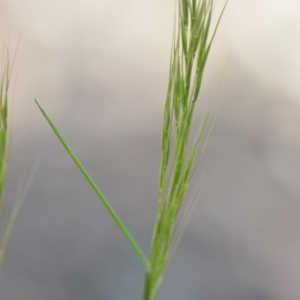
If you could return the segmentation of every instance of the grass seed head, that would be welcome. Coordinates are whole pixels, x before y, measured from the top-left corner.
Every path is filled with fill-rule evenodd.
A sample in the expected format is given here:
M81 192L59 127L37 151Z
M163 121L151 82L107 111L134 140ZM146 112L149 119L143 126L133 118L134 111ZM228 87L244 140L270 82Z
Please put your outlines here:
M185 226L180 226L174 237L175 222L193 176L199 164L196 158L201 157L207 141L204 138L204 145L201 143L212 119L214 102L202 118L196 137L192 136L191 131L194 124L193 119L196 104L199 98L204 71L211 47L223 10L210 38L212 16L214 0L178 0L173 44L172 48L167 95L165 104L161 143L162 149L162 155L160 171L158 211L152 239L149 267L145 279L144 300L155 300L161 283L164 271L174 250L173 245L178 245L178 239L181 235L180 230Z

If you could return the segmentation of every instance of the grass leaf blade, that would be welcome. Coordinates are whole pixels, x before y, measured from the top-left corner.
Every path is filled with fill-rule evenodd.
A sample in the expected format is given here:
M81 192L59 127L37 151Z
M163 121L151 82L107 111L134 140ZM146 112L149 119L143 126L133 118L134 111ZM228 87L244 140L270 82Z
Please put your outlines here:
M91 187L94 191L117 225L133 249L147 268L148 266L148 260L146 256L141 249L131 234L123 222L111 206L108 201L102 193L88 173L83 166L75 154L61 134L53 122L47 114L44 109L36 99L35 101L41 112L60 141L76 165Z

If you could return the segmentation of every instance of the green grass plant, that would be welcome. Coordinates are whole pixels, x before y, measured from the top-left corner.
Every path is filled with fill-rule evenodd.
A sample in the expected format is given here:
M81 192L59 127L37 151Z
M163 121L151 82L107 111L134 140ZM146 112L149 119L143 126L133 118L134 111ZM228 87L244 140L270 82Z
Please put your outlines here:
M174 234L175 222L188 188L201 159L206 142L200 147L202 141L210 123L214 109L214 102L203 115L195 137L192 134L193 116L198 99L206 63L211 47L223 10L211 37L209 38L214 0L195 1L183 0L178 2L178 7L176 19L169 75L169 80L165 105L161 144L162 157L160 169L159 184L159 194L157 214L153 234L149 262L149 267L146 272L144 291L144 300L152 300L156 299L165 269L169 262L173 249L178 243L177 239L181 236L180 231L182 227L178 227L179 232Z
M162 281L163 275L182 234L185 218L181 219L176 229L176 222L191 181L200 163L207 140L207 134L211 127L213 114L215 110L215 101L205 110L199 124L195 124L194 119L195 108L198 101L205 68L210 49L227 2L224 7L215 26L211 29L212 16L214 7L214 0L177 0L177 6L170 64L169 78L164 113L161 140L161 150L162 154L159 177L158 208L153 233L149 259L143 252L131 234L87 172L78 159L42 106L36 101L39 108L60 141L92 188L144 265L145 269L145 278L143 300L156 300ZM194 126L198 128L196 134L191 133Z
M4 204L4 190L7 170L9 158L10 150L10 133L9 110L9 104L11 96L11 78L13 66L15 58L16 51L12 59L10 55L9 46L1 39L1 53L0 76L0 220L3 212ZM12 212L11 217L5 230L2 238L0 242L0 268L2 265L5 251L15 217L19 208L19 205L16 205Z
M10 87L12 67L9 50L7 45L2 41L2 54L0 74L0 216L2 215L4 202L4 191L5 181L7 169L8 160L7 156L8 152L7 150L8 140L8 104Z

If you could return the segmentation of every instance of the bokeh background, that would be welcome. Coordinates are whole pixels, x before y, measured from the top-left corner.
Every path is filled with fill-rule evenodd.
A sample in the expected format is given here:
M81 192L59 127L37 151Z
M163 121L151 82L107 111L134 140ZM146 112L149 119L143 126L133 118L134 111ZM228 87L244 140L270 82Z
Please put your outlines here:
M41 102L145 251L148 251L156 208L158 171L160 159L160 130L166 90L175 1L171 0L71 0L1 0L0 5L0 36L9 41L12 52L21 38L14 69L13 146L6 192L6 212L1 224L3 232L19 181L28 177L38 157L43 155L39 169L14 226L0 280L0 298L4 300L80 300L141 299L144 268L69 158L34 104L34 97ZM194 300L299 300L300 294L300 88L300 2L296 0L230 0L218 32L208 63L201 98L212 100L221 81L223 87L220 97L222 104L196 181L204 177L198 203L181 243L166 274L159 299ZM216 1L215 16L219 13L224 1Z

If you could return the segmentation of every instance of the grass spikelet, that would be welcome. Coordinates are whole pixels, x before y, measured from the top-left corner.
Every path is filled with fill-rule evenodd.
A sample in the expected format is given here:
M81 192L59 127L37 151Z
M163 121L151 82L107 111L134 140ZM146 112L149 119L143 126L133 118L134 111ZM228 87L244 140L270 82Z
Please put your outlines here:
M155 300L163 278L163 274L181 234L180 230L185 226L179 226L179 231L174 231L176 219L186 193L193 176L199 164L195 157L201 157L206 144L206 139L202 148L200 146L204 135L211 123L213 112L213 104L203 116L199 126L199 130L196 137L192 137L191 132L193 124L193 117L196 104L198 100L205 67L212 43L221 17L225 9L225 5L210 40L209 39L214 0L179 0L178 3L175 36L171 57L171 62L162 133L162 155L160 171L158 209L153 234L150 252L149 267L146 271L143 300Z

